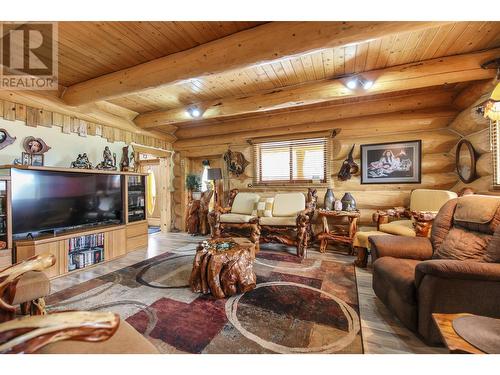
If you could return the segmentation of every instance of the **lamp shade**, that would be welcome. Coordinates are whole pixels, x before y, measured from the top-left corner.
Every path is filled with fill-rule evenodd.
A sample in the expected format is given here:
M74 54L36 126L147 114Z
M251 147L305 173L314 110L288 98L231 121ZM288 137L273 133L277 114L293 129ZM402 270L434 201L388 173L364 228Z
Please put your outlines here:
M220 168L210 168L208 169L207 178L209 180L221 180L222 178L222 172Z
M487 117L493 121L500 121L500 82L493 91L491 96L490 98L485 105L484 116Z

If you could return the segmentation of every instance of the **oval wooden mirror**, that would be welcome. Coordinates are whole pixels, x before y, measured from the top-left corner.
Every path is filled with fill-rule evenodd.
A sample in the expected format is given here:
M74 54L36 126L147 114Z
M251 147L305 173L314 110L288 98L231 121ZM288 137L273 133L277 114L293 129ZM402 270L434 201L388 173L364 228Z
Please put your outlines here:
M456 169L459 177L462 182L466 183L470 183L476 179L476 156L475 151L472 144L467 140L463 139L457 144L456 159Z

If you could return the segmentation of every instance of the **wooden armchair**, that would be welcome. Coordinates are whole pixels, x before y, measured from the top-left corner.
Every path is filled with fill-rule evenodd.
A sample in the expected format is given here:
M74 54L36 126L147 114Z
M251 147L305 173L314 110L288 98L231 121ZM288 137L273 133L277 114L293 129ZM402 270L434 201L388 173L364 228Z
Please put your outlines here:
M150 354L158 353L157 349L143 336L126 322L120 322L120 317L116 314L109 312L72 311L55 313L49 315L25 317L16 319L0 324L0 354L28 354L32 353L47 354Z
M416 189L412 191L410 198L410 207L397 207L383 211L379 210L374 213L372 219L377 225L377 230L385 233L412 237L416 236L423 237L429 237L433 221L441 207L450 200L457 197L456 193L450 191L425 189Z
M306 198L302 193L280 193L275 195L274 200L272 217L259 217L259 224L261 233L260 242L276 242L285 244L291 246L296 246L297 250L297 256L302 257L306 255L308 245L312 238L312 221L317 203L317 193L316 189L309 188L308 193Z
M260 230L258 223L258 217L253 214L254 208L254 204L259 201L260 196L255 193L239 193L239 189L232 189L229 195L228 204L225 208L218 205L208 214L208 222L210 227L212 239L226 236L241 236L243 231L246 237L256 245L256 252L259 248Z
M0 322L6 321L15 318L16 305L21 305L21 312L24 314L41 315L45 314L45 306L44 297L48 295L50 291L50 283L48 278L42 271L50 267L55 264L55 259L54 255L47 253L37 255L4 269L0 273Z

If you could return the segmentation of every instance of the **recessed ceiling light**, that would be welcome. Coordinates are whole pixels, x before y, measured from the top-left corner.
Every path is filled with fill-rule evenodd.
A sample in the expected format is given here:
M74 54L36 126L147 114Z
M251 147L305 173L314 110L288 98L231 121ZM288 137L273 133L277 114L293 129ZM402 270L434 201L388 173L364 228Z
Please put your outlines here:
M356 88L358 83L358 79L356 78L354 78L350 80L347 83L347 87L352 90Z
M370 89L373 85L373 81L369 80L365 80L362 84L364 89L366 90Z
M200 117L202 113L201 112L198 108L194 107L196 108L191 108L187 110L188 114L192 117L194 118L198 118Z

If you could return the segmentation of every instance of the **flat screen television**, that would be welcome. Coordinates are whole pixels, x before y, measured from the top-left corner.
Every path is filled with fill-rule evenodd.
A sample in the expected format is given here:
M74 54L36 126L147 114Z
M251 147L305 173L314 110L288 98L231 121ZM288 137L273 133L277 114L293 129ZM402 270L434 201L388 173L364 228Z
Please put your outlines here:
M13 234L17 239L31 233L34 237L40 232L58 232L63 230L95 225L106 224L123 223L123 208L122 183L120 175L89 173L67 172L16 169L11 169L12 202L12 220Z

